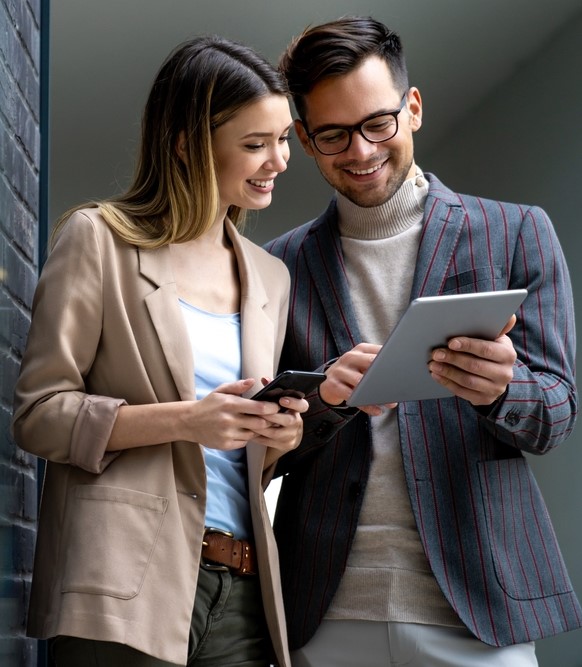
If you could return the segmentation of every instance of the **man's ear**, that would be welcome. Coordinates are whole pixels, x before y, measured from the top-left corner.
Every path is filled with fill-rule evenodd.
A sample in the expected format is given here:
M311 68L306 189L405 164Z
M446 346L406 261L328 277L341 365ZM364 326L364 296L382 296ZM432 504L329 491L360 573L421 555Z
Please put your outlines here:
M304 150L308 156L314 157L314 152L311 143L304 126L302 122L296 119L294 123L295 130L299 139Z
M409 89L408 98L408 106L410 122L409 120L410 129L414 132L420 129L422 122L422 101L420 93L416 86Z
M181 131L178 136L176 144L176 151L181 160L186 164L187 162L187 154L186 145L187 145L185 132Z

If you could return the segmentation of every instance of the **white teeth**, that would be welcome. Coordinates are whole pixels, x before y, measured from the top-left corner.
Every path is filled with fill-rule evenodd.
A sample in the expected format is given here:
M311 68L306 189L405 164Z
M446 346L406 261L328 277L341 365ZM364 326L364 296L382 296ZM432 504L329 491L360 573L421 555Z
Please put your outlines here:
M263 181L255 180L249 180L250 183L255 186L264 188L269 187L273 185L273 179Z
M357 170L349 169L347 170L356 175L367 175L372 173L378 170L382 167L384 163L377 165L374 167L364 170Z

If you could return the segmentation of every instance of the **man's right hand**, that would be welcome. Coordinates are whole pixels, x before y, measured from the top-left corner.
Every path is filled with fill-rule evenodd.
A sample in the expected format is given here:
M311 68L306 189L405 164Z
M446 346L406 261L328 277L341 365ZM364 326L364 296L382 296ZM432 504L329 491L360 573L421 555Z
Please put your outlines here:
M319 388L319 394L322 400L330 406L340 406L348 399L378 353L381 347L379 344L361 343L340 357L325 370L326 378ZM361 406L360 410L372 416L379 416L383 411L381 406ZM385 406L394 407L396 403Z

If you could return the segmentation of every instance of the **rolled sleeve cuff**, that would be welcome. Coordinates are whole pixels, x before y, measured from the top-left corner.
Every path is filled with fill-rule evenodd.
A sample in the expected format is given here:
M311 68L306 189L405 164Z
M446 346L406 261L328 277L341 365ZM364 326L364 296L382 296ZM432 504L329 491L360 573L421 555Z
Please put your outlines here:
M106 450L117 415L119 407L127 404L126 400L93 395L86 397L74 425L69 459L71 464L92 473L99 474L103 472L112 461L120 455L120 451L110 452Z

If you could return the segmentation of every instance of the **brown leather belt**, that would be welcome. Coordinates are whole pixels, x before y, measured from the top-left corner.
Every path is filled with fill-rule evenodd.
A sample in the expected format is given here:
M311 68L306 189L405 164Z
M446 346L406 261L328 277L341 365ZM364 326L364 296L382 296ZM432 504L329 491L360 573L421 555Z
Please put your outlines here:
M232 533L215 528L206 528L203 539L200 565L205 569L223 571L230 570L233 574L242 575L253 575L257 573L257 564L254 546L249 541L235 539Z

